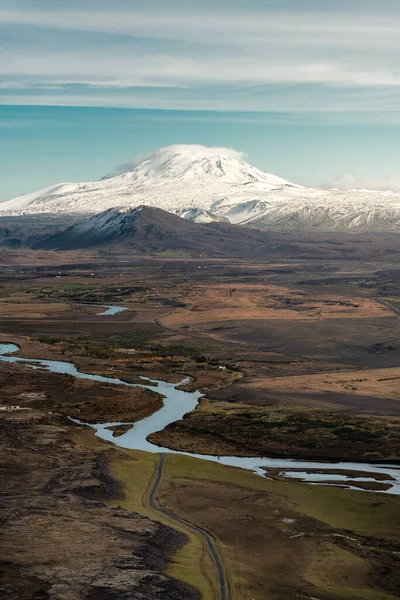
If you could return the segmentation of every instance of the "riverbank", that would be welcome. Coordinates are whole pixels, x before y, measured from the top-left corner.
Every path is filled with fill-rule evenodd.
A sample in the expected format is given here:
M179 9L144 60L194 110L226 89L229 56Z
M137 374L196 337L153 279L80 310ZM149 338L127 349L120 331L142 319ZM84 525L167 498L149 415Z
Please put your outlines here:
M142 378L143 383L137 384L132 384L120 379L80 372L73 363L57 361L25 358L19 355L19 347L12 344L0 344L0 361L10 364L23 365L34 370L41 369L54 373L68 376L80 380L86 380L118 386L122 388L137 388L152 392L159 391L164 397L163 405L160 409L148 417L136 422L135 427L116 437L113 430L123 424L119 422L114 422L90 424L96 431L96 435L107 441L112 441L120 447L138 450L142 450L153 453L158 452L168 453L172 450L168 447L158 447L150 441L152 436L179 421L186 413L194 410L197 406L201 396L200 392L187 392L182 389L187 382L187 378L175 384L146 378ZM322 466L316 462L306 462L296 461L295 456L288 460L282 460L279 465L279 459L263 457L249 457L188 453L195 458L202 460L212 461L249 470L260 476L264 475L263 467L278 466L283 468L299 466L304 469L303 481L308 482L307 469L314 469L314 474L309 480L314 483L318 483L317 470ZM386 486L375 486L375 490L388 491L394 494L400 494L400 471L383 465L379 469L379 474L387 473ZM337 483L332 481L330 485L351 487L353 481L344 476L336 475ZM370 472L373 480L373 473L377 471L377 467L370 463L363 463L363 470ZM356 470L356 466L350 463L338 463L337 468L343 470ZM79 418L76 422L83 425L90 425ZM326 466L330 466L327 461Z
M230 456L268 456L276 458L294 458L301 460L370 462L400 464L400 417L380 414L370 415L354 414L321 408L312 408L305 402L303 406L295 406L283 403L278 406L264 406L243 403L210 401L206 398L201 400L198 408L184 419L173 423L163 430L153 434L149 439L155 444L168 447L175 450L201 454L218 454Z
M353 597L369 600L374 593L384 600L392 600L396 582L394 573L395 539L398 498L328 487L312 488L300 483L268 480L243 470L184 456L171 455L167 460L159 501L170 510L209 531L217 541L233 592L233 599L251 599L264 600L266 594L275 600L295 594L317 594L321 597L335 592L334 598ZM46 481L51 481L50 489L57 489L62 495L68 491L63 480L70 471L69 460L74 465L73 488L80 497L89 495L89 502L102 502L160 520L159 515L148 513L146 493L154 478L157 455L121 449L107 451L105 468L98 469L97 451L105 452L106 445L88 430L61 422L59 415L33 411L20 411L6 416L24 416L23 435L6 424L9 433L15 441L9 448L28 469L31 460L37 462L37 450L44 448L56 471L46 472ZM209 593L204 591L208 580L197 574L207 572L201 541L183 529L181 533L189 536L189 547L163 549L170 557L166 573L194 586L207 598ZM23 360L20 364L2 363L8 369L17 369L21 384L26 388L31 374L46 389L44 382L69 376L26 368ZM38 568L39 578L33 585L59 586L57 572L47 568L46 575ZM95 490L104 485L109 489L110 481L117 481L121 487L115 499L103 497ZM18 586L31 584L26 571L34 565L34 548L27 564L18 574ZM63 432L69 432L74 445L61 437L56 437L57 453L48 433L61 428ZM267 571L265 554L255 555L249 551L255 539L263 547L269 547ZM52 517L50 522L59 539L66 535L65 524ZM383 583L370 575L384 566L388 575ZM41 528L53 501L46 494L42 501L47 507L40 522ZM111 570L107 573L109 590L120 584ZM24 527L14 541L17 548L28 531ZM22 482L20 467L11 460L10 467ZM79 473L81 468L88 470L90 463L95 471L85 478ZM20 483L12 502L18 502L24 484ZM94 513L83 512L82 520L92 519ZM84 562L80 562L84 578L88 572ZM177 594L170 588L165 588L164 595ZM58 452L63 452L64 462L57 461ZM96 540L97 545L106 532L104 528ZM86 548L96 548L89 538ZM333 564L336 570L330 572L327 566ZM135 575L129 572L131 586ZM111 553L115 560L116 551L113 546ZM187 589L183 598L191 598ZM32 472L38 477L36 465ZM71 543L81 543L74 537ZM63 564L62 555L56 561ZM287 556L291 557L289 571ZM35 399L26 398L26 404Z

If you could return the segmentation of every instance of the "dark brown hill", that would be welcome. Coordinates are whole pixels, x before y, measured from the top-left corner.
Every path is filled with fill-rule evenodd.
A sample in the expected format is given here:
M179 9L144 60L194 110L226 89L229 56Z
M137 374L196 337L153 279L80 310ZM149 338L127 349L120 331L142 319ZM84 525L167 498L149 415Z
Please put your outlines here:
M211 256L233 256L248 257L267 256L268 251L266 242L268 235L264 232L222 223L197 224L160 209L145 206L134 208L113 208L79 222L60 233L34 246L39 249L69 250L99 247L111 249L129 249L133 251L148 254L165 251L184 251L190 253L205 253Z

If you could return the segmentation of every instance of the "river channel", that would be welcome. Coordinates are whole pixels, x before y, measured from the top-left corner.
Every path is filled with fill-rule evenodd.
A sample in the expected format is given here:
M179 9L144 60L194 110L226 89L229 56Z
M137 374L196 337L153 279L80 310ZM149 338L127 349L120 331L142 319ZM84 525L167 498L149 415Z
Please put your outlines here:
M127 423L114 422L98 424L94 423L83 423L74 419L76 423L91 426L95 431L95 435L116 445L123 448L140 450L153 453L172 453L191 456L200 460L206 460L251 471L260 476L266 477L265 468L279 469L281 476L299 478L310 484L320 485L329 479L330 485L338 485L358 489L350 483L375 482L374 474L384 474L388 477L381 481L392 487L380 493L400 494L400 469L393 465L385 465L369 463L333 462L319 462L289 459L277 459L262 457L244 457L203 455L177 451L152 444L147 438L150 434L161 430L171 423L181 419L187 413L195 409L202 395L199 391L193 392L186 392L178 389L186 380L174 384L142 377L143 384L130 384L120 379L79 372L73 363L57 361L25 358L15 355L19 350L18 346L11 344L0 344L0 360L9 363L22 363L25 367L44 370L60 374L66 374L81 379L88 379L104 383L134 387L141 387L164 395L164 406L152 415L135 423L131 429L119 437L113 437L113 432L107 428ZM354 475L350 478L344 474L329 474L324 473L328 468L343 471L358 471L360 476Z

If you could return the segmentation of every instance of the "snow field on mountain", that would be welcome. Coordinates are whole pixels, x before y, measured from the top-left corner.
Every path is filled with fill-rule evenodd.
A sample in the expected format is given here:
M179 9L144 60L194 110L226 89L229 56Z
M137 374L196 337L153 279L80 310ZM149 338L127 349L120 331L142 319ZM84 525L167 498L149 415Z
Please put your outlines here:
M144 205L160 208L178 214L184 218L203 223L221 220L264 229L302 229L374 231L379 230L400 230L400 193L388 191L322 189L301 187L258 169L245 162L242 155L232 149L177 145L161 149L132 165L128 165L96 182L74 184L68 183L51 186L39 191L0 204L0 216L14 215L51 214L93 215L114 207L133 207Z

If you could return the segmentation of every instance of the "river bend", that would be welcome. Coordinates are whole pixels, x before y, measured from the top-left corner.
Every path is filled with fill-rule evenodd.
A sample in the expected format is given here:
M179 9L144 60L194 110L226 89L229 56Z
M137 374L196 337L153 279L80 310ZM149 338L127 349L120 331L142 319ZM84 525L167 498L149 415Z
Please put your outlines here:
M203 455L177 451L155 445L147 439L149 435L161 430L171 423L181 419L187 413L195 409L202 395L199 391L187 392L176 389L188 380L185 380L174 384L142 377L143 384L130 384L120 379L79 372L73 363L49 360L23 358L15 355L20 349L14 344L0 344L0 360L9 363L22 363L27 367L34 369L41 369L55 373L69 375L81 379L88 379L104 383L134 387L141 387L164 395L163 407L150 416L132 424L133 428L116 438L108 427L122 425L127 423L114 422L98 424L94 423L83 423L75 419L74 422L90 426L95 430L95 435L122 448L133 449L154 453L172 453L190 456L202 460L217 462L223 465L236 467L251 471L260 476L266 477L265 468L277 468L283 476L299 478L308 483L318 485L329 479L331 485L338 485L356 489L350 482L375 482L374 474L386 474L388 479L380 481L392 486L385 492L400 495L400 469L393 465L379 465L371 463L337 462L320 462L289 459L281 459L261 457L244 457ZM321 472L328 469L360 472L359 476L348 477L340 474L328 474ZM296 469L295 473L289 469Z

